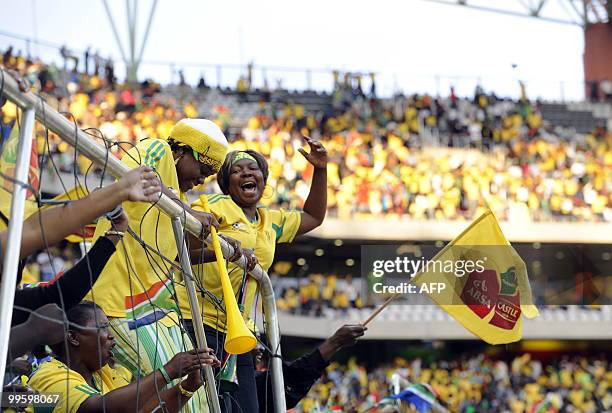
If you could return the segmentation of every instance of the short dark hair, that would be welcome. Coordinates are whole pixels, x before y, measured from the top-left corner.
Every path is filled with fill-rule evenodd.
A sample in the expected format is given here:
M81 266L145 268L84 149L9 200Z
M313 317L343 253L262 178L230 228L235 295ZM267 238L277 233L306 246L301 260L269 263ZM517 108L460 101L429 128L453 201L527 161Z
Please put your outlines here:
M217 174L217 182L223 194L227 195L229 192L229 180L230 172L234 157L240 152L243 152L248 154L255 158L257 164L263 175L265 184L269 175L269 168L266 159L259 152L252 150L246 150L244 151L232 151L227 154L224 162Z
M96 310L103 311L99 305L91 301L83 300L78 304L66 311L66 318L69 324L68 329L78 329L79 327L83 327L92 319L93 315ZM65 350L65 343L63 342L50 346L55 354L63 354Z
M181 144L173 139L174 138L168 138L167 141L170 147L172 152L180 152L178 151L186 152L190 152L193 150L187 145Z

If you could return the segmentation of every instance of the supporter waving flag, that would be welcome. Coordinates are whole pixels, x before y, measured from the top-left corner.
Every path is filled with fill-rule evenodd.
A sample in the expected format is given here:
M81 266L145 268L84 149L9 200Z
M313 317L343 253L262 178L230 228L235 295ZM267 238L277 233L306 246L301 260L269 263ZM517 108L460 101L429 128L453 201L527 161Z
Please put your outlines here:
M522 314L533 319L539 314L532 302L531 290L525 264L503 234L493 213L489 209L473 222L469 227L453 240L429 262L434 263L415 276L414 283L420 287L420 291L426 293L442 308L472 333L490 344L503 344L518 341L522 336Z

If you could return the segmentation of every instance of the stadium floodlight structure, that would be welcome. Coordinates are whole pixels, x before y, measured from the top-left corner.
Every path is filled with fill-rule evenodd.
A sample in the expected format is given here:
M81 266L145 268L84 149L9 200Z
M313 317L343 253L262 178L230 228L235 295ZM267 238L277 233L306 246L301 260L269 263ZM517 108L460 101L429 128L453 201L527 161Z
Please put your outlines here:
M35 120L37 120L86 157L101 166L113 176L119 178L130 170L114 156L108 156L107 148L100 146L87 134L79 129L70 121L46 103L44 99L27 90L26 84L4 69L0 68L1 97L5 97L24 111L15 172L15 181L4 261L2 282L0 290L0 370L0 377L3 377L6 365L16 282L24 213L25 200L27 189L21 182L27 182L30 154ZM264 311L264 318L269 347L272 352L271 361L273 400L275 412L286 412L286 406L280 344L280 334L275 297L270 278L260 265L248 274L259 283ZM202 224L167 196L162 194L155 206L172 219L177 245L181 267L185 276L192 314L194 321L200 319L193 279L188 277L192 274L189 255L184 253L186 247L183 231L187 231L196 236L202 234ZM206 389L213 412L221 412L211 366L205 368ZM194 323L199 348L206 347L203 323ZM233 248L220 238L221 247L224 257L228 258L233 255ZM247 259L243 256L236 263L244 270L247 266ZM205 241L207 245L213 244L210 234ZM0 399L3 393L0 385Z
M149 13L144 34L141 42L138 48L136 42L137 26L138 4L142 4L142 1L132 0L125 0L128 35L129 56L125 51L122 44L121 39L107 0L102 0L114 37L127 70L127 81L131 83L137 82L137 75L138 69L142 60L143 54L148 38L157 6L158 0L154 0Z
M442 4L460 6L484 11L516 16L537 18L546 21L563 24L576 25L586 29L590 24L610 22L610 15L612 15L612 0L509 0L492 2L488 0L425 0L427 1Z

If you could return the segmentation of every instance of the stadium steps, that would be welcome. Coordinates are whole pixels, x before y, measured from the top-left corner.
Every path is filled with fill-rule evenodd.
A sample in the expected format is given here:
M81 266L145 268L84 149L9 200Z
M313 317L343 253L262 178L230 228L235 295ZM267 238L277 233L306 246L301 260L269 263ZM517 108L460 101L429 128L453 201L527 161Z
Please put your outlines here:
M295 91L279 90L281 91L274 91L271 95L271 101L282 104L287 103L301 104L308 112L326 111L331 107L332 101L331 96L326 93L319 93L312 91L297 92ZM254 104L258 105L260 101L264 98L264 92L257 89L256 90L250 91L246 94L245 104ZM238 95L234 90L225 92L226 96L234 96L238 100Z
M368 333L364 339L475 339L472 335L436 305L401 305L395 304L386 308L369 327ZM608 305L597 309L591 309L578 306L569 306L562 308L541 308L539 318L524 321L523 339L612 339L612 306ZM296 315L280 312L279 317L283 334L290 336L325 338L333 333L338 326L344 323L363 322L372 312L373 308L349 309L344 311L327 308L323 310L323 317Z
M575 131L583 134L592 132L597 126L606 125L612 117L612 108L606 104L590 104L585 102L583 103L570 104L552 103L545 103L541 105L541 111L543 118L553 125L576 129Z

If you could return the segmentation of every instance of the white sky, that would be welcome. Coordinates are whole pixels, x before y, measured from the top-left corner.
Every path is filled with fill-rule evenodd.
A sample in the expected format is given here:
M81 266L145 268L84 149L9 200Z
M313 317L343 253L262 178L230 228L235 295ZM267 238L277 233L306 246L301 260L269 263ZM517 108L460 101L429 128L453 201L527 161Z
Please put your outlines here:
M299 1L273 0L159 0L149 40L143 56L144 61L176 62L178 67L184 67L188 82L195 82L202 71L208 83L216 85L216 69L184 66L184 62L239 65L253 59L255 65L378 72L378 93L388 94L396 87L408 92L448 93L449 84L455 84L458 94L471 95L479 78L485 88L499 94L517 96L517 78L527 80L529 97L578 99L583 97L583 75L582 56L584 45L582 29L578 27L492 13L416 0L317 0ZM0 0L0 31L30 36L82 50L91 45L105 56L121 58L101 0ZM143 64L139 76L149 76L166 84L171 78L170 65ZM125 0L109 0L126 50L127 38ZM302 88L307 84L305 72L284 74L283 86ZM42 46L32 46L32 52L48 61L61 62L57 50ZM138 34L143 34L151 0L139 0ZM330 88L332 80L328 73L312 73L312 85L317 88ZM236 68L222 70L222 83L234 85L241 71ZM0 50L11 44L25 51L25 42L0 35ZM516 7L518 0L487 0L485 4ZM554 2L562 0L551 0L550 13L566 17ZM280 73L267 71L269 85L274 85ZM261 71L255 71L255 85L262 83ZM117 65L117 74L123 78L124 69ZM512 62L518 65L516 71L511 68Z

